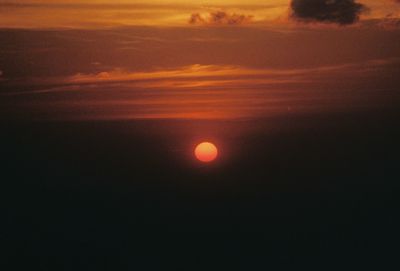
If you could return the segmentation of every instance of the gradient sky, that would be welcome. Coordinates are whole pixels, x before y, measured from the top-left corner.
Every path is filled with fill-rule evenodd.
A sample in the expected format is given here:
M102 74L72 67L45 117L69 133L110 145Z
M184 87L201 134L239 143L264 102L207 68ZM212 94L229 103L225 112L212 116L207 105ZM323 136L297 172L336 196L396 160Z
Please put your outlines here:
M337 12L324 7L316 9L305 1L298 1L300 9L294 10L288 0L206 1L160 0L145 4L135 1L37 1L0 1L0 118L46 119L127 119L150 118L227 118L264 117L276 114L292 114L298 112L316 112L390 109L399 106L400 36L400 2L393 0L342 1L348 4L347 10Z

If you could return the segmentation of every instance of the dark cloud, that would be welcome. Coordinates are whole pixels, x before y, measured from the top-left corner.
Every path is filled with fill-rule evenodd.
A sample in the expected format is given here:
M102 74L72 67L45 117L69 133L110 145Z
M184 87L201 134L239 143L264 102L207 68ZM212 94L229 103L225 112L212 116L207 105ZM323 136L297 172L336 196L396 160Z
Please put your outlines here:
M204 17L204 16L198 13L193 13L189 21L190 24L195 24L216 25L241 25L249 22L252 20L252 16L240 14L235 14L237 13L230 14L223 11L217 11L213 12L210 12L208 16Z
M332 23L342 25L348 25L357 22L361 13L367 10L367 7L353 0L291 0L292 17L298 20L306 22L311 22Z

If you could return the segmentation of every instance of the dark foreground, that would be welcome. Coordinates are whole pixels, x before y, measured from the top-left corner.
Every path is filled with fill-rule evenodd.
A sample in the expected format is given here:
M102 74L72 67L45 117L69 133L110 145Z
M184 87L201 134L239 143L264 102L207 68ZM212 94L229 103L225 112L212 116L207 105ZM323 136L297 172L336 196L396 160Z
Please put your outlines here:
M367 268L382 270L396 266L399 249L398 216L400 175L399 170L400 130L395 112L384 113L372 113L290 116L260 120L224 121L39 122L33 123L3 122L0 135L1 159L1 209L0 242L3 249L1 264L8 266L4 270L207 270L213 269L270 270L297 270L300 266L322 270L359 270ZM220 147L221 157L217 163L207 166L197 164L192 155L193 145L202 140L212 140Z

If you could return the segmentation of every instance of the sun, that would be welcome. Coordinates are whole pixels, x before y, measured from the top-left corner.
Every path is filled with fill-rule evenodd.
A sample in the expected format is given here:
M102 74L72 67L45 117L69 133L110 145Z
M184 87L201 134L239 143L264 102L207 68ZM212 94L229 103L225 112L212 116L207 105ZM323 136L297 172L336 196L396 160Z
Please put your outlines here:
M197 159L202 162L206 163L214 161L217 158L218 154L218 150L216 146L212 143L208 142L205 142L198 144L195 149L194 153Z

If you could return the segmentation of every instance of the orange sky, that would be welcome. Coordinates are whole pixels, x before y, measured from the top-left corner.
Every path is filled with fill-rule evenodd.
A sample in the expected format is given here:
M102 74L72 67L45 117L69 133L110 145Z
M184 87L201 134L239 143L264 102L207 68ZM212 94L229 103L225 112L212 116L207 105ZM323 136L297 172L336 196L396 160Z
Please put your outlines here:
M272 0L268 1L254 0L239 0L233 1L223 0L205 1L161 0L148 2L131 0L99 1L66 0L62 1L38 0L25 0L13 1L1 0L0 5L0 27L15 28L21 27L26 28L99 28L107 26L136 25L179 26L187 25L192 13L199 13L206 17L209 12L222 10L230 14L239 14L251 17L254 25L288 24L289 0ZM369 7L370 11L361 16L364 21L373 18L383 18L389 15L399 17L400 13L400 5L393 0L361 0L359 2Z
M288 17L290 0L262 1L191 1L153 1L149 4L142 4L135 1L115 1L107 4L103 1L39 1L0 1L0 118L77 119L197 118L218 119L256 117L307 112L370 110L395 107L399 104L400 36L399 4L392 0L378 1L360 1L370 10L361 14L361 18L345 25L336 22L302 21Z

